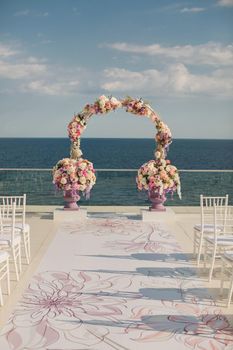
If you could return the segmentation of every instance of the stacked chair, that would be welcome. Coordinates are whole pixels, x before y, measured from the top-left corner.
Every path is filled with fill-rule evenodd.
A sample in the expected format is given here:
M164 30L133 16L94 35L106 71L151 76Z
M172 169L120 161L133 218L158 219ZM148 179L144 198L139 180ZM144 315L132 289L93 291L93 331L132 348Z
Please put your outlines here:
M201 219L201 224L194 225L194 256L197 252L197 264L199 267L202 252L203 250L204 237L208 235L213 234L215 229L213 217L213 209L214 205L221 207L223 212L227 208L228 204L228 195L221 197L214 197L200 195L200 199ZM222 223L215 228L220 232L224 232L224 226Z
M201 221L201 225L194 225L194 253L197 257L197 265L199 266L203 254L204 267L208 269L208 281L211 281L216 259L221 258L222 265L221 270L221 293L223 289L224 279L225 275L230 275L229 294L228 292L227 306L229 306L233 292L233 207L228 205L228 195L221 197L206 197L202 195L200 197Z
M25 222L26 210L26 194L25 194L21 196L0 196L0 206L3 210L4 216L4 221L6 222L11 219L12 207L14 202L16 204L15 217L15 228L18 233L21 234L22 239L22 243L27 264L31 263L30 262L30 254L31 256L30 247L30 226Z
M10 258L12 260L14 267L16 279L18 282L22 268L21 255L21 244L24 249L24 253L27 264L31 263L30 262L30 226L25 222L26 206L26 194L22 196L1 196L0 199L0 305L3 305L2 286L2 281L6 279L7 292L9 296L10 292L10 283L9 260Z
M0 266L0 304L3 305L2 287L1 282L5 277L7 281L7 288L8 296L10 293L10 283L9 260L10 255L14 263L16 278L18 282L19 278L19 274L21 271L21 249L20 245L21 237L15 233L15 212L16 206L13 202L11 213L11 222L7 222L7 225L5 225L4 218L4 210L0 206Z

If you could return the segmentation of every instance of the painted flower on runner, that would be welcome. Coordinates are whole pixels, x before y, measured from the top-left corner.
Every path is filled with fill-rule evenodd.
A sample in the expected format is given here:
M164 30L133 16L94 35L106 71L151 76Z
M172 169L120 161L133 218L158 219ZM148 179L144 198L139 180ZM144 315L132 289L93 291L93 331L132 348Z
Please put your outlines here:
M180 180L178 171L176 167L170 164L170 160L160 159L156 160L152 160L142 165L138 171L138 174L136 180L138 189L140 190L153 191L160 194L160 195L169 193L173 194L176 190L181 199L180 184Z
M53 182L58 189L66 191L70 190L74 192L80 191L83 192L90 192L91 188L92 188L96 181L95 171L91 162L85 159L80 158L79 160L76 160L68 158L63 158L65 159L60 160L53 169Z
M174 337L177 342L185 345L187 349L206 350L212 349L217 350L231 349L233 345L233 329L228 320L225 316L221 314L219 310L208 307L201 307L195 304L190 304L184 305L178 302L162 301L161 299L161 307L164 314L158 314L158 308L139 307L132 309L132 317L134 320L138 320L137 326L133 328L128 327L127 331L133 340L142 343L167 341Z
M102 342L105 336L109 333L109 329L105 325L109 318L116 317L121 315L125 306L125 299L112 297L108 295L107 291L113 295L119 288L119 283L122 284L122 276L111 278L103 278L98 274L88 274L81 271L77 271L73 270L68 273L63 271L49 271L38 274L34 277L20 302L17 306L8 323L1 332L6 341L6 348L17 350L28 349L45 349L51 346L60 348L64 340L67 348L92 347ZM124 278L123 285L127 286L131 283L129 279ZM106 294L101 294L100 289L106 291Z

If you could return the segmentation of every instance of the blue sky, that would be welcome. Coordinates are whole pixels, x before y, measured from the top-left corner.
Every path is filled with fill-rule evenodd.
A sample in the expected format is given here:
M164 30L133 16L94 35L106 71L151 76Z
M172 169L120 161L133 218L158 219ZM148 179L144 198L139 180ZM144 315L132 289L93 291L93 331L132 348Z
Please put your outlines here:
M129 94L133 97L140 97L149 102L171 129L174 138L232 138L233 134L233 69L233 0L162 1L158 0L58 0L22 1L0 0L0 137L65 137L67 125L75 112L79 112L87 102L92 103L100 94L111 95L121 98ZM155 131L148 120L130 115L121 110L105 116L93 116L85 132L84 137L153 137Z

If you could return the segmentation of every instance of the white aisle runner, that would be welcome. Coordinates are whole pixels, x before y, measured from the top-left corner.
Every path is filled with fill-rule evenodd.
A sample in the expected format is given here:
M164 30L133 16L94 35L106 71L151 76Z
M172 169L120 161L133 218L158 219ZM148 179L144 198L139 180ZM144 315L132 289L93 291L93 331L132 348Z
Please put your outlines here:
M82 349L105 350L146 350L153 349L182 350L186 349L205 350L214 350L233 349L233 330L230 326L226 317L222 315L220 310L208 296L207 292L202 286L186 257L182 252L174 237L158 224L143 223L137 220L130 220L125 217L115 218L89 218L85 224L63 224L60 228L25 292L6 325L1 332L0 343L0 350L77 350Z

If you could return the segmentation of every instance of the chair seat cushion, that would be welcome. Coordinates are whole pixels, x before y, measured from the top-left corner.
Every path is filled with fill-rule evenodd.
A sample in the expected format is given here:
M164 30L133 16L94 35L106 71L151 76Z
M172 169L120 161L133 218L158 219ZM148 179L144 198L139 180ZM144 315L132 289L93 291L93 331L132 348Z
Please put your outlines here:
M217 238L217 244L220 245L228 245L233 246L233 235L222 235L218 237ZM214 244L215 241L214 236L209 236L205 238L207 239L206 240L211 243Z
M214 225L209 224L205 224L204 227L204 232L214 232ZM196 224L195 226L194 224L194 229L198 231L201 231L202 227L201 224ZM219 226L221 225L217 226L217 232L222 232L223 230L223 226Z
M20 231L18 230L22 231L23 226L24 225L20 223L16 223L15 226L16 231ZM11 225L3 225L3 230L10 232L11 230ZM24 227L25 231L28 232L30 231L30 227L29 224L25 224Z
M233 264L233 251L228 251L224 252L224 258L226 258L226 259L231 261Z
M6 259L10 257L9 256L8 252L4 251L0 251L0 263L5 262L3 261L8 260Z
M15 224L16 230L18 227L21 231L23 227L23 224L21 223L17 223ZM30 227L28 223L27 225L25 222L24 228L26 232L30 231Z
M11 234L1 234L0 237L0 245L5 245L3 246L7 245L5 246L9 245L7 246L11 245ZM21 240L21 239L20 235L15 235L15 244L19 244Z

